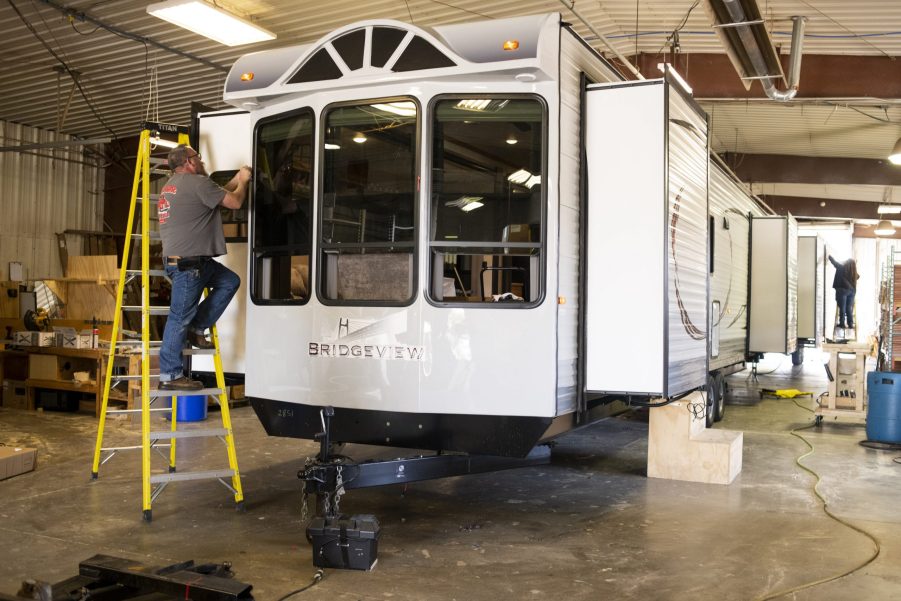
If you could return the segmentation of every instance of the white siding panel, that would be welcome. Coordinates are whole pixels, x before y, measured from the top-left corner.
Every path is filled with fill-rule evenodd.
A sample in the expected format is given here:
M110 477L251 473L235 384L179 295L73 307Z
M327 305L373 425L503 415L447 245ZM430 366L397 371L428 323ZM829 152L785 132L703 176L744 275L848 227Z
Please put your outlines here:
M63 276L59 258L56 235L68 229L99 230L102 222L102 169L85 157L82 145L55 147L22 152L10 151L0 153L0 202L3 210L0 224L0 279L9 279L8 266L11 261L22 261L26 279L59 277ZM0 121L1 146L68 141L73 138L53 132ZM81 236L67 236L69 255L76 255L81 253Z

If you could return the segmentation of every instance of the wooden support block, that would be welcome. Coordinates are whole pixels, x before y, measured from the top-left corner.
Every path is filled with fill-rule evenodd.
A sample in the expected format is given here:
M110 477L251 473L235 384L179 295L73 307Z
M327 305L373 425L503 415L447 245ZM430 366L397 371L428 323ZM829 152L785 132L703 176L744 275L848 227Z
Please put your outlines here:
M647 473L649 477L707 483L730 484L740 472L742 465L743 432L718 429L706 429L703 415L696 419L689 410L691 404L700 404L706 407L706 393L696 392L666 406L650 409Z

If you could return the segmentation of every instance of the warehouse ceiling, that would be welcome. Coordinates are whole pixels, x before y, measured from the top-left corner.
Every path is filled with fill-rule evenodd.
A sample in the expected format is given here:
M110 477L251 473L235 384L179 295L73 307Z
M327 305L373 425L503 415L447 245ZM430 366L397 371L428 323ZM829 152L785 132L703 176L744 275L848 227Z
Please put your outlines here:
M230 48L146 14L148 2L131 0L0 0L0 18L4 34L0 40L0 119L88 139L125 138L135 135L144 118L188 125L192 101L219 109L225 75L235 59L249 52L313 42L334 29L355 21L377 18L397 19L421 27L557 11L598 51L612 58L614 53L595 33L599 33L648 78L658 77L657 63L670 61L684 76L711 117L712 149L725 156L731 167L775 208L803 216L874 219L876 203L885 200L901 203L901 169L884 160L901 132L901 3L896 0L757 0L757 7L787 73L793 15L807 16L799 92L790 103L767 99L757 81L747 91L728 57L702 0L499 0L333 0L322 4L289 0L232 0L216 4L245 16L278 35L275 41ZM38 141L4 138L0 146L51 141L53 136Z

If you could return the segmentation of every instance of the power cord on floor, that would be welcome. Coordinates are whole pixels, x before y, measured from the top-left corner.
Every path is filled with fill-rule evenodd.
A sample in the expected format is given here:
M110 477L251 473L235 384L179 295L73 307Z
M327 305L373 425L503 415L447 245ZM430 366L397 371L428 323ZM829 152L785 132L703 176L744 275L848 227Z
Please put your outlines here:
M290 592L283 596L276 601L284 601L288 599L309 589L321 581L324 577L324 572L322 569L318 569L312 578L310 583L303 587Z
M801 463L801 461L815 452L814 446L805 438L798 433L799 431L809 429L815 426L816 422L808 425L791 430L790 434L801 440L810 449L794 461L797 465L815 477L816 481L813 487L813 492L821 502L824 513L833 520L865 536L873 542L874 550L870 557L858 565L849 570L811 582L758 597L756 601L767 601L845 577L861 569L871 563L879 556L881 549L879 542L873 535L859 527L835 515L829 510L827 501L818 490L821 478L817 472Z

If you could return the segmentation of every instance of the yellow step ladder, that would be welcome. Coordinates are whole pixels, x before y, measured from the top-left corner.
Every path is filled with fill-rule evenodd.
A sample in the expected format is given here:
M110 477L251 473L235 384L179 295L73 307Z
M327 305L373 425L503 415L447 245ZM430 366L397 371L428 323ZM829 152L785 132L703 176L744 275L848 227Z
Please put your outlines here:
M244 511L244 502L216 327L211 327L212 350L185 348L184 355L213 354L217 387L175 393L150 387L151 378L159 379L150 375L150 357L158 354L160 341L150 341L150 315L168 314L168 307L150 306L150 277L166 277L165 270L149 269L150 239L159 239L159 233L150 229L150 205L159 195L150 195L151 155L151 139L161 132L178 133L178 144L189 144L186 129L174 125L146 122L142 125L125 240L117 290L116 306L110 342L109 357L110 366L119 346L129 346L129 341L119 341L122 311L139 311L141 315L141 375L113 376L112 368L106 371L91 477L97 480L100 467L120 451L140 448L142 452L143 520L152 521L152 503L169 483L188 480L217 479L234 494L237 510ZM228 468L180 473L176 472L176 442L179 438L219 437L227 449ZM219 400L222 428L177 431L177 397L173 394L213 396ZM103 447L103 438L107 414L141 414L141 446ZM141 381L141 408L120 410L108 408L111 387L128 379ZM151 451L170 446L168 473L152 474L151 469ZM125 285L138 275L141 283L141 304L136 306L123 305ZM171 412L171 429L158 431L151 431L151 413ZM128 269L131 243L140 240L141 270ZM141 205L140 234L133 233L137 204ZM171 396L171 407L152 407L156 400Z

